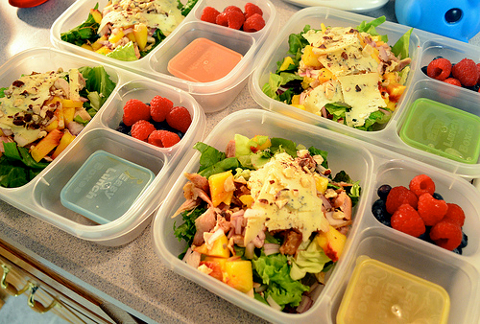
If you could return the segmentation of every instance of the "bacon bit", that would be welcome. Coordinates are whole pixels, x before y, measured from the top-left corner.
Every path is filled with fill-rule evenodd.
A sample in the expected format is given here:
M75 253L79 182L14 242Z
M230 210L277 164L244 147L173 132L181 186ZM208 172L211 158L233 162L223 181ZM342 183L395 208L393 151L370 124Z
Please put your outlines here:
M348 54L346 52L342 52L341 57L345 60L349 59L348 58Z
M356 92L360 92L361 90L360 86L357 84L355 87Z

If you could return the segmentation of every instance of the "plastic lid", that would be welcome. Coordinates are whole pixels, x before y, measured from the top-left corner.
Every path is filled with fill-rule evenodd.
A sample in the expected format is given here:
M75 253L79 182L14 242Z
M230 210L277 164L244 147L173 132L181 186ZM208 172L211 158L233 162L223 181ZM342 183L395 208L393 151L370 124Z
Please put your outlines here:
M477 162L480 151L480 117L450 106L429 99L421 98L415 101L410 109L408 117L400 132L401 139L410 146L464 163L473 164Z
M62 190L60 195L62 204L66 207L98 223L103 224L110 222L120 217L127 211L137 198L150 183L155 176L153 172L148 169L104 151L98 150L90 156L82 166L69 181Z
M193 41L168 62L168 71L173 75L182 79L197 82L211 82L225 77L240 61L244 56L226 47L205 38L198 38Z
M337 323L342 324L354 323L359 324L366 323L370 324L381 323L447 323L450 306L450 298L445 289L438 285L366 256L360 256L344 295L337 316Z

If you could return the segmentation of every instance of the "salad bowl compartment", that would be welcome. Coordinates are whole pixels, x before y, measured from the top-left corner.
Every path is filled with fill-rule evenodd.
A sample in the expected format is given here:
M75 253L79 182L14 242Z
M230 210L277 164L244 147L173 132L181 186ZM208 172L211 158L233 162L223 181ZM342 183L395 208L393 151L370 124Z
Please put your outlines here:
M168 191L168 183L177 176L175 172L182 159L190 154L189 149L195 142L202 138L205 125L205 115L196 101L184 91L112 66L50 48L34 48L17 55L3 65L0 77L3 87L7 87L22 74L29 75L33 71L41 73L60 69L103 66L111 81L115 83L113 91L95 115L75 139L36 176L26 184L18 187L0 187L0 198L21 210L81 239L111 246L126 244L138 236L148 223L152 213L161 203ZM152 173L153 177L150 182L139 194L123 214L113 215L111 221L100 224L64 206L60 200L62 189L87 160L90 156L99 151L103 151ZM156 95L170 99L177 106L184 106L192 117L191 125L177 144L169 148L158 147L130 136L118 130L122 120L124 104L132 98L148 103ZM96 190L102 177L84 181L94 181L86 185ZM115 183L103 183L102 188L114 190ZM98 79L99 84L105 81ZM121 186L123 182L116 185Z
M277 31L276 9L270 1L255 1L237 0L233 1L207 0L199 0L178 26L155 47L139 59L121 60L95 52L68 42L62 39L61 35L73 29L83 23L87 18L91 9L98 3L98 9L101 13L108 1L89 0L75 3L58 18L51 28L51 40L55 47L129 70L133 71L184 90L192 95L207 113L221 110L228 106L245 86L254 66L254 58L264 51L271 39L271 35ZM193 41L200 38L205 38L241 55L241 59L232 70L226 70L225 74L218 78L201 82L183 78L171 73L168 68L169 62ZM248 32L219 25L201 20L203 12L206 7L214 8L221 13L227 6L236 6L243 11L246 3L253 3L261 9L265 26L258 31ZM219 64L219 56L205 59L197 65L209 64L215 70Z
M408 76L404 81L405 88L392 113L389 121L369 130L359 129L325 118L320 115L306 111L292 105L273 99L263 91L269 81L270 73L275 73L278 67L277 62L282 62L286 56L290 56L288 40L289 35L301 33L306 25L310 25L312 29L321 30L323 25L327 27L351 27L355 28L365 22L371 22L374 18L328 8L317 7L304 9L294 14L273 42L259 63L259 67L253 72L249 85L250 92L255 101L264 109L280 113L304 122L332 130L400 153L429 164L446 170L465 178L476 178L480 176L480 166L477 155L466 161L455 160L413 147L402 140L400 133L412 107L417 99L426 98L452 107L476 116L480 116L477 91L456 86L428 77L426 73L426 67L435 58L441 56L447 58L454 64L466 57L478 62L478 52L474 46L423 31L413 29L410 36L408 50L410 60ZM388 43L391 47L404 35L410 31L409 27L389 22L385 22L375 27L377 34L388 36ZM456 139L462 141L461 137Z
M289 139L308 148L312 145L327 152L328 167L332 170L332 175L343 169L354 181L359 180L360 197L352 212L352 221L343 251L333 269L326 277L326 283L310 308L303 313L287 313L274 306L263 303L207 274L193 268L179 257L186 248L186 242L178 240L173 230L182 224L181 216L172 217L185 200L182 190L187 181L184 177L177 180L165 201L155 214L153 224L154 248L161 261L171 270L193 281L230 302L258 316L275 323L304 323L311 322L334 323L358 257L363 255L387 264L441 286L448 294L450 299L449 320L460 323L469 323L478 321L480 314L475 306L480 299L478 284L480 265L479 241L475 234L480 228L480 209L476 203L480 197L480 193L464 179L443 170L403 155L331 130L306 124L277 113L253 109L248 109L228 116L217 125L203 142L223 152L237 133L250 138L259 135ZM466 216L464 230L469 239L461 255L388 227L377 220L372 211L372 206L377 199L377 188L383 184L408 187L410 179L424 173L436 182L436 191L442 195L447 202L455 203L462 207ZM184 172L191 173L198 172L200 155L197 151L185 167Z

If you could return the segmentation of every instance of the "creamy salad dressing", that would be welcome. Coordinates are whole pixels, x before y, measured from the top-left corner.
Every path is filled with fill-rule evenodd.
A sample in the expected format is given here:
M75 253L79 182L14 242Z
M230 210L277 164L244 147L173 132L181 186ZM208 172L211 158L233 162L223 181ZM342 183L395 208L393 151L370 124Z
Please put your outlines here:
M149 28L159 28L165 36L171 34L176 27L183 21L184 17L181 12L177 7L177 0L171 0L113 0L111 5L105 7L103 18L99 30L102 30L109 22L113 28L118 27L126 27L135 25L141 23L145 24Z
M348 126L363 126L369 115L380 107L386 107L387 105L378 88L378 83L381 79L378 70L379 63L373 58L370 44L363 47L358 31L350 27L336 27L321 31L310 30L302 35L313 47L312 52L319 56L318 61L334 75L335 79L318 86L305 95L305 106L308 111L318 114L325 104L343 102L352 107L346 114L346 122Z
M286 153L279 153L260 169L252 172L248 182L254 202L251 209L246 211L245 216L248 220L245 236L245 245L255 238L265 225L269 231L289 229L294 228L301 232L303 241L307 241L313 232L321 231L328 232L329 224L322 211L323 201L317 195L316 185L313 173L306 168L302 168L296 160Z

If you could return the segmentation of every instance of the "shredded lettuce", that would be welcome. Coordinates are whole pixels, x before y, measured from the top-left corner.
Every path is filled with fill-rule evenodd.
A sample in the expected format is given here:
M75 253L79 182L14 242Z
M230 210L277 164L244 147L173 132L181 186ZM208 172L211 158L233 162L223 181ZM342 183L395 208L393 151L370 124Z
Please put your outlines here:
M268 286L265 292L265 299L269 296L283 309L287 305L294 307L298 306L302 298L303 292L308 291L309 287L304 285L298 281L293 280L290 276L290 268L287 257L281 254L274 254L267 256L263 253L256 260L252 260L253 268L262 280L262 282Z

